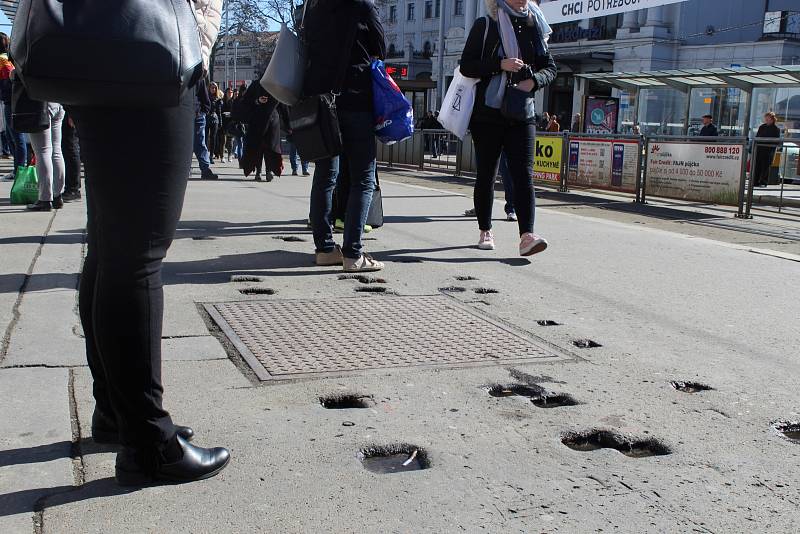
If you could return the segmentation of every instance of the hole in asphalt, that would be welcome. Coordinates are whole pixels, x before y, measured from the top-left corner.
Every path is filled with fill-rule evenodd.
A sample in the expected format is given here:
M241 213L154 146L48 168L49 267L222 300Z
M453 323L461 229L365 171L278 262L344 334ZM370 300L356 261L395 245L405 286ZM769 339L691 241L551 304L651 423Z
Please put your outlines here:
M408 444L396 444L388 446L377 446L367 447L361 450L358 455L365 469L371 472L379 474L389 474L428 469L430 465L427 454L424 449Z
M795 443L800 443L800 422L791 422L781 421L773 424L773 428L781 434L786 438Z
M570 395L566 394L551 394L543 396L531 398L531 402L538 407L543 408L552 408L570 406L575 406L580 403Z
M372 277L364 275L352 274L343 274L338 277L339 280L356 280L363 284L371 284L375 283L382 284L387 284L386 280L382 278Z
M580 403L571 396L572 395L551 393L544 388L535 384L529 385L516 384L502 385L497 385L490 387L488 391L491 396L501 398L505 397L520 396L528 398L535 406L542 408L553 408L565 406L574 406Z
M303 238L296 236L274 236L271 238L278 240L282 240L286 242L306 242L307 240Z
M389 292L386 287L378 286L373 286L360 286L355 288L356 292L379 293L385 293Z
M193 239L192 240L202 241L200 240L215 240L216 238L212 236L195 236L191 238Z
M255 287L251 288L246 288L238 290L240 293L246 295L273 295L277 292L273 289L269 288L260 288Z
M499 291L495 289L489 288L476 288L475 287L474 292L478 294L495 294L499 293Z
M363 395L341 394L319 397L319 401L322 406L327 409L361 409L371 407L373 403L371 396Z
M670 382L670 383L674 389L683 392L692 394L693 393L697 393L703 391L713 390L713 388L707 385L695 382L675 381Z
M478 278L471 276L456 276L455 279L459 281L475 281L479 280Z
M231 282L261 282L262 278L257 276L241 275L232 275L231 278Z
M454 286L447 286L449 287L445 287L439 288L439 291L446 292L466 292L466 288L462 287Z
M537 323L540 326L558 326L562 324L552 320L538 320Z
M580 339L578 340L573 340L572 343L575 346L579 348L595 348L602 347L602 345L590 339Z
M603 430L593 430L586 433L573 433L562 438L563 444L574 450L584 452L608 448L616 450L629 457L636 458L665 455L671 454L671 450L657 440L652 438L641 440L631 440L615 432Z

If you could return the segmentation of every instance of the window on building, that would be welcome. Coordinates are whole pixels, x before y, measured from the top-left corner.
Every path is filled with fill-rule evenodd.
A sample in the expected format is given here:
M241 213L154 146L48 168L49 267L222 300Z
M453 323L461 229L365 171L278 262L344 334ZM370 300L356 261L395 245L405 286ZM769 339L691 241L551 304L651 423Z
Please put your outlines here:
M463 16L464 14L464 1L462 0L454 0L454 15L457 16Z
M397 5L393 5L389 7L389 14L388 19L389 23L396 23L397 21Z
M430 57L432 54L432 46L430 41L426 41L423 46L423 53L426 57Z
M425 11L424 15L426 19L434 18L433 17L433 0L426 0L425 3L424 7Z
M407 20L410 21L414 21L415 19L415 3L413 2L409 2L407 6Z
M435 0L435 16L437 19L440 15L441 9L441 0Z
M800 38L800 11L765 11L763 31L765 36L783 38Z

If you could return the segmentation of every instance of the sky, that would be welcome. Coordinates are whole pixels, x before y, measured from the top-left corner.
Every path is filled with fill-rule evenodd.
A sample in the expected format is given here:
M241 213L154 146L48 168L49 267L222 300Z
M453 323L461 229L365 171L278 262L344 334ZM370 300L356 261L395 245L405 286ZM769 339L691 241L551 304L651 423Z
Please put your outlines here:
M10 35L11 31L11 25L9 20L5 14L0 11L0 31L4 32Z

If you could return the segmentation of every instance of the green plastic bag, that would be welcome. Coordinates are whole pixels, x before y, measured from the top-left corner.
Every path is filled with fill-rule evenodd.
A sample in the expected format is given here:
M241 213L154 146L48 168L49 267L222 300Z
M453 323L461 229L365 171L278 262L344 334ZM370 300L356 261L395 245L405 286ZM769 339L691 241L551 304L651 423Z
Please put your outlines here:
M17 168L14 184L11 190L10 199L12 205L31 204L37 202L39 196L38 177L35 166L20 167Z

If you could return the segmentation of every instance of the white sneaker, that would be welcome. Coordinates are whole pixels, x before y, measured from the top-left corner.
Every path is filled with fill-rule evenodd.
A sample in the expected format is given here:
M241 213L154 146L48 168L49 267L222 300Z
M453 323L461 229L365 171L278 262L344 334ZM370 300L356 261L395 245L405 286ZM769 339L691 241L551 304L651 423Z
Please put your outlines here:
M384 268L384 263L374 260L369 254L362 254L359 258L355 259L344 257L343 268L344 272L370 272L379 271Z
M516 222L518 219L514 211L510 213L508 213L507 216L506 220L509 222Z
M538 235L533 233L526 233L521 236L519 248L520 254L522 256L528 256L536 254L543 251L548 247L548 243L545 239Z
M476 215L476 211L474 208L470 208L470 209L465 210L464 215L468 217L475 217Z
M495 248L494 237L491 231L481 231L478 244L478 248L482 250L494 250Z

